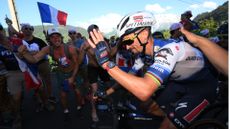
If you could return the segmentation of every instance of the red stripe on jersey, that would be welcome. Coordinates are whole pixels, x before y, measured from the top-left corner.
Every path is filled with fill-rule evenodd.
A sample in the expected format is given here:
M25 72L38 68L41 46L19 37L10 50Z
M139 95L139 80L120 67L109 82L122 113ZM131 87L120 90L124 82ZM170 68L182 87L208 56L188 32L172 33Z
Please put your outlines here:
M189 123L200 114L203 109L204 111L204 109L208 104L209 106L209 103L205 98L202 102L189 113L183 118Z

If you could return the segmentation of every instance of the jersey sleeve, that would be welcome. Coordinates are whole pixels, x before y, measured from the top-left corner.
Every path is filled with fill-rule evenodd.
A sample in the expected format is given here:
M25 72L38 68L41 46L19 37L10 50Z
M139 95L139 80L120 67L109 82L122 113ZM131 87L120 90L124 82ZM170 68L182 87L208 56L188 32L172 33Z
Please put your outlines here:
M159 51L155 53L154 59L154 63L148 68L146 75L150 76L157 84L161 85L169 76L172 72L175 66L175 65L183 55L184 52L183 47L180 43L170 43L161 48Z

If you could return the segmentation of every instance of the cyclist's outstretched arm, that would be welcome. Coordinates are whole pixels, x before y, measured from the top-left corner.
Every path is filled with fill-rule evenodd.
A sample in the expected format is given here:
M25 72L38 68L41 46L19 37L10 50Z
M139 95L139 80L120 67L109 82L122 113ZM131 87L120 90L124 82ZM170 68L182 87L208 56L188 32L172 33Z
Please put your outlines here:
M147 75L146 75L143 77L137 77L131 74L129 74L121 70L116 66L108 70L108 72L112 78L113 78L118 82L125 88L132 93L141 100L145 101L146 100L155 92L160 84L158 80L153 81L152 77ZM99 50L103 50L104 46L105 47L103 42L100 41L104 41L104 39L100 31L93 30L93 32L90 32L93 40L92 42L89 38L88 41L92 48L96 49L96 47L96 45L98 45L97 47L101 47L102 48L97 48ZM97 56L100 56L101 60L103 63L99 62L99 65L100 63L105 70L108 65L109 61L103 61L108 59L103 58L104 56L108 54L104 51ZM97 44L102 43L100 45ZM94 40L94 44L93 42Z
M115 67L109 70L108 72L112 78L113 78L117 81L125 88L132 93L141 100L144 101L148 99L157 89L159 85L156 81L155 83L150 76L138 77L131 74L129 74L121 70L116 66ZM107 65L107 61L106 63L103 65Z
M228 76L228 52L224 49L215 43L214 43L208 39L197 35L188 31L183 28L181 28L181 32L186 36L189 41L202 50L202 51L206 56L209 60L215 67L217 69L221 72Z

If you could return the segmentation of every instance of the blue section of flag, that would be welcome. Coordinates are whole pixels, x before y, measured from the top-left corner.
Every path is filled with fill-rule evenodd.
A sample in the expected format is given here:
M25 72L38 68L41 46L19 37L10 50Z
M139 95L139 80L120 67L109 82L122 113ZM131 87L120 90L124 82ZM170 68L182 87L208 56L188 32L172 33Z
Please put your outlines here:
M50 10L50 6L46 4L38 2L37 2L40 14L40 15L42 22L47 23L52 23L51 14Z

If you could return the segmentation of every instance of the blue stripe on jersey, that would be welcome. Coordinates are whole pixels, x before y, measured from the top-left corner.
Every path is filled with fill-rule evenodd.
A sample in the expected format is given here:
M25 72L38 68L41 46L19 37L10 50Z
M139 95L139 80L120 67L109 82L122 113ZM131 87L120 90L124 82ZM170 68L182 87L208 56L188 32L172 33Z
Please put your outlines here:
M164 67L157 65L152 65L148 68L147 72L154 76L158 78L161 83L162 83L167 79L171 72L170 70Z

